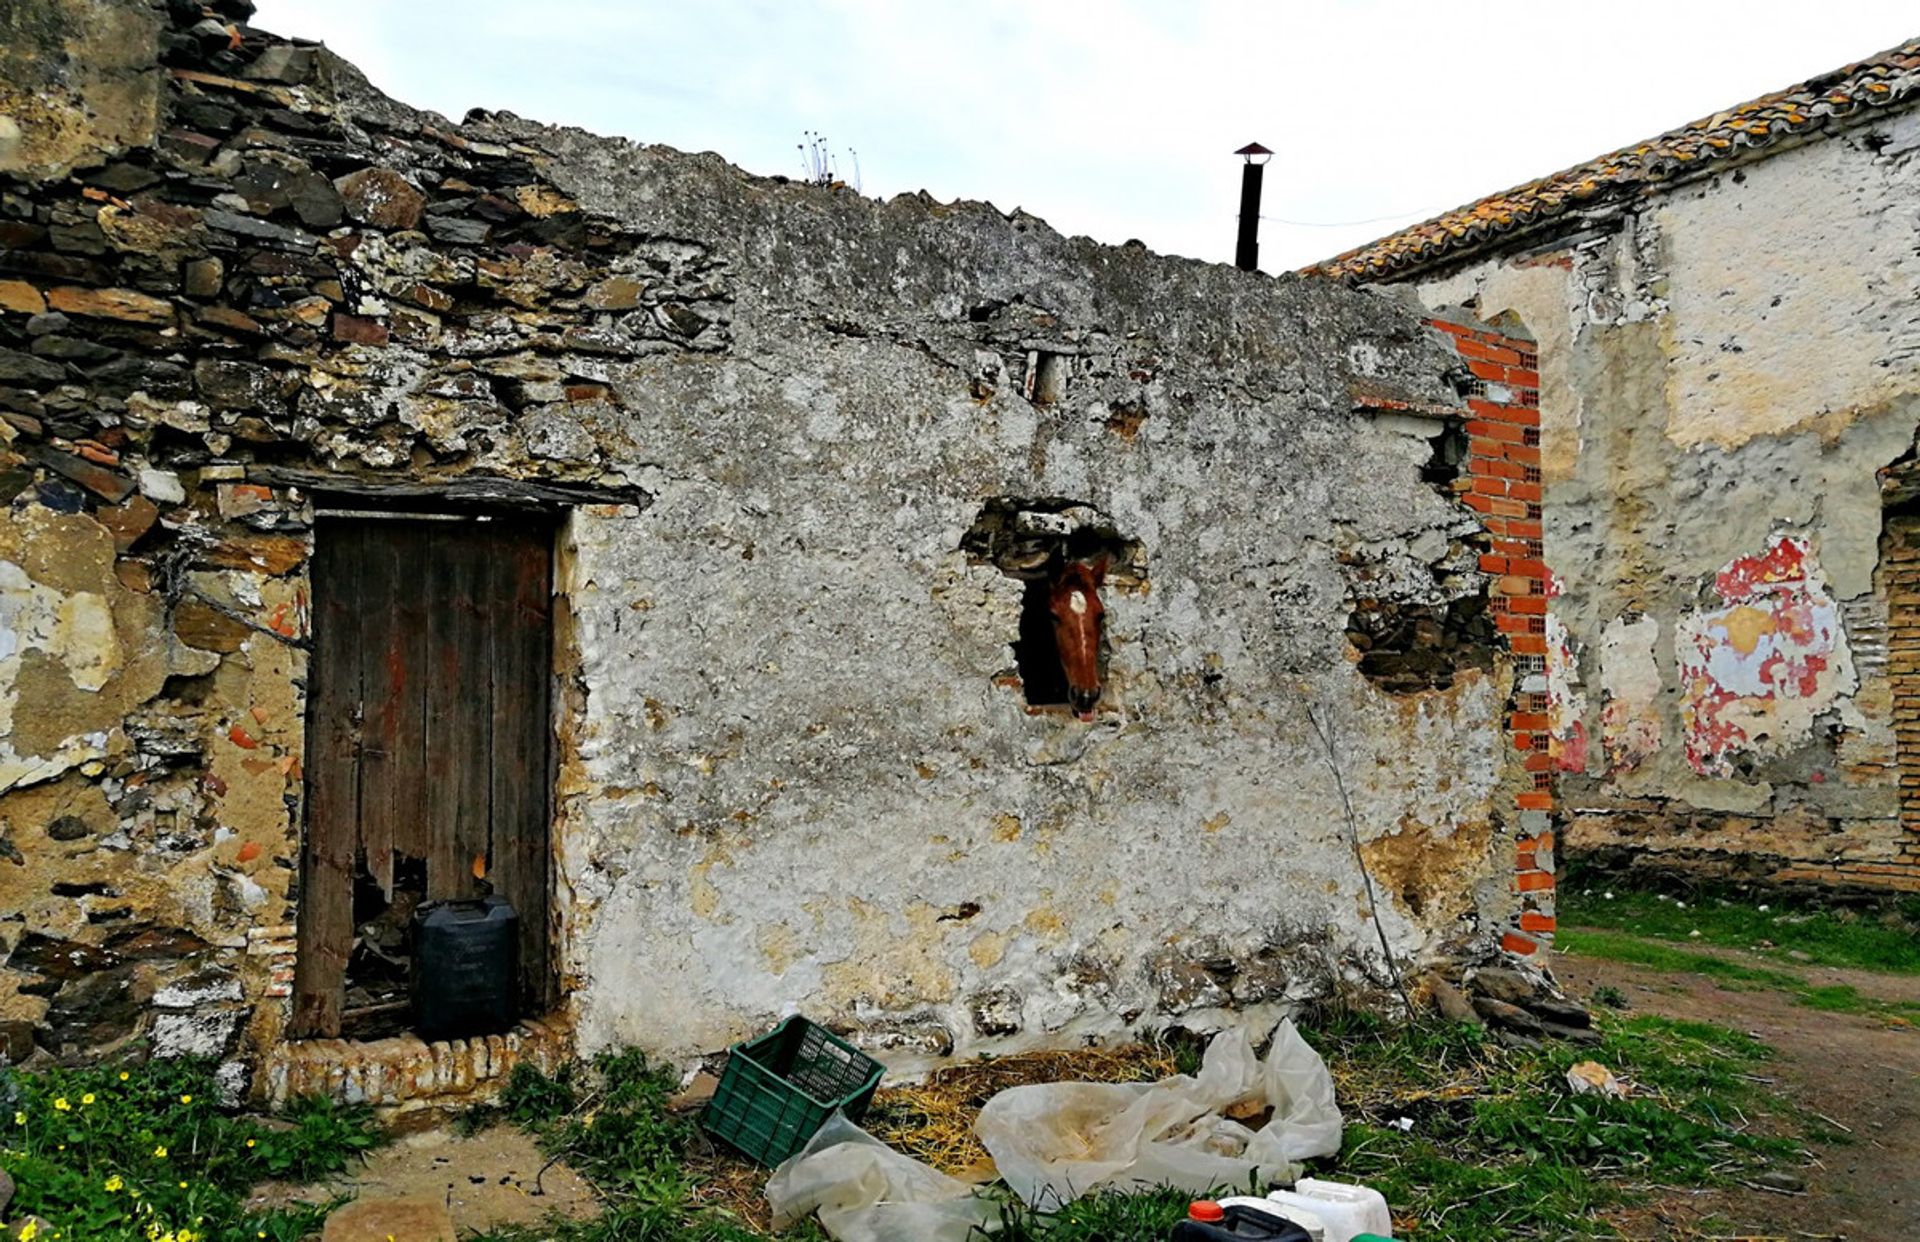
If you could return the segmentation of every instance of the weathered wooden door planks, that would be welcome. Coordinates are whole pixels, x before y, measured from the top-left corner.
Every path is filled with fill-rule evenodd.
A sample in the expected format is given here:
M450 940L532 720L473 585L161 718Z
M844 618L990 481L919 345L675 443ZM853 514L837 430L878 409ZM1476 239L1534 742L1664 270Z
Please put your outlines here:
M314 645L309 677L307 804L292 1037L338 1035L349 954L353 946L355 881L392 899L397 861L424 864L429 899L477 896L490 888L511 900L520 914L523 1007L539 1012L554 1001L548 945L552 531L546 522L520 514L489 520L427 520L390 517L321 518L313 561Z

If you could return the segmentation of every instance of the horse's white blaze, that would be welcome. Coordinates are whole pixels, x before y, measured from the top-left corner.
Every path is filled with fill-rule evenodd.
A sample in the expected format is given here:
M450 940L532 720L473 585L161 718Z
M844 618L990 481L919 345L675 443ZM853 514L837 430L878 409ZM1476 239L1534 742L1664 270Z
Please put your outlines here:
M1089 609L1086 597L1083 592L1076 590L1069 594L1069 606L1072 612L1078 615L1085 615Z

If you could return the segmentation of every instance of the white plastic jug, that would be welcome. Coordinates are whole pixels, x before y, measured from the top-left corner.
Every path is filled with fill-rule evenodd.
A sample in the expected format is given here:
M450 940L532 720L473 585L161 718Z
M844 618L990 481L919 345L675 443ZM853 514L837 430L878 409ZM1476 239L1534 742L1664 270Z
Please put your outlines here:
M1391 1239L1391 1216L1384 1197L1370 1188L1354 1184L1303 1178L1296 1182L1293 1190L1272 1191L1267 1197L1289 1214L1293 1210L1309 1212L1324 1224L1324 1242L1349 1242L1358 1235L1368 1233Z
M1298 1226L1308 1234L1311 1242L1327 1242L1328 1236L1326 1224L1316 1212L1302 1207L1278 1204L1271 1197L1237 1196L1218 1200L1221 1207L1245 1206L1273 1212L1293 1224Z

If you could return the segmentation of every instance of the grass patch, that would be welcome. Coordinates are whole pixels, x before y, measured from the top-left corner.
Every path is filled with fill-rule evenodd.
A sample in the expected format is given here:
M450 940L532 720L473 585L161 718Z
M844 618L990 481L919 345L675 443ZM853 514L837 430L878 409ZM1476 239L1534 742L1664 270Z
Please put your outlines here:
M1426 1240L1585 1238L1613 1236L1599 1212L1648 1186L1707 1185L1793 1155L1797 1141L1757 1130L1749 1121L1770 1106L1750 1077L1770 1053L1746 1035L1713 1026L1652 1017L1600 1018L1604 1042L1589 1050L1556 1045L1538 1053L1507 1050L1473 1027L1408 1030L1361 1016L1338 1019L1315 1030L1314 1040L1335 1067L1349 1121L1345 1144L1328 1175L1370 1183L1384 1193L1413 1237ZM1635 1085L1626 1099L1573 1095L1565 1083L1566 1068L1588 1057L1601 1061Z
M1320 1175L1369 1183L1387 1195L1405 1232L1423 1242L1610 1237L1602 1212L1653 1186L1706 1185L1749 1174L1800 1150L1781 1122L1753 1123L1773 1115L1753 1073L1770 1055L1763 1043L1708 1024L1603 1015L1598 1048L1507 1049L1478 1027L1413 1026L1342 1012L1312 1022L1309 1037L1328 1059L1349 1124L1340 1156L1317 1164ZM601 1219L490 1233L472 1242L743 1242L766 1237L763 1170L710 1151L691 1120L665 1111L671 1081L632 1052L551 1077L520 1066L493 1117L522 1124L592 1181L609 1203ZM952 1135L969 1129L980 1104L1003 1086L1046 1073L1008 1058L954 1067L923 1086L888 1092L868 1120L871 1133L950 1168L966 1168L976 1153ZM999 1242L1159 1242L1184 1215L1191 1193L1164 1191L1141 1195L1093 1194L1052 1212L1035 1212L1002 1198ZM1080 1067L1087 1053L1058 1053L1052 1076L1123 1081L1161 1076L1173 1067L1173 1049L1107 1049ZM1608 1065L1635 1088L1625 1100L1572 1095L1564 1075L1570 1064L1591 1057ZM809 1221L782 1238L818 1240L821 1232Z
M1729 888L1709 888L1678 894L1620 887L1606 888L1599 876L1588 883L1567 883L1560 888L1562 924L1619 931L1659 940L1701 943L1784 957L1795 952L1807 964L1920 975L1920 899L1893 900L1871 909L1821 906L1771 893L1744 892Z
M1801 1004L1820 1011L1852 1013L1911 1022L1920 1020L1920 1003L1884 1000L1864 995L1851 985L1816 985L1791 970L1743 962L1679 948L1619 931L1563 927L1556 937L1556 947L1570 955L1593 957L1639 965L1664 972L1697 974L1736 989L1770 988L1792 996Z
M992 1237L997 1242L1163 1242L1179 1222L1187 1218L1189 1206L1196 1196L1186 1191L1164 1189L1137 1194L1095 1192L1048 1213L1036 1213L1011 1200L1003 1204L999 1231Z
M525 1063L516 1066L498 1105L474 1118L469 1129L505 1118L531 1132L549 1155L563 1158L595 1187L607 1209L593 1221L554 1219L536 1228L506 1228L475 1236L468 1242L754 1242L768 1235L742 1210L723 1202L727 1189L750 1165L718 1176L707 1142L690 1118L672 1114L665 1105L677 1086L672 1074L650 1064L642 1052L628 1050L600 1055L587 1069L569 1065L552 1077ZM825 1238L812 1224L782 1236L805 1239Z
M18 1222L31 1214L49 1223L38 1237L107 1242L294 1242L316 1230L328 1208L303 1205L257 1214L243 1210L251 1186L274 1177L309 1181L337 1172L379 1141L367 1110L342 1108L315 1099L291 1107L280 1126L269 1126L222 1107L211 1063L189 1060L157 1060L27 1073L0 1070L0 1165L16 1180L16 1195L7 1215Z

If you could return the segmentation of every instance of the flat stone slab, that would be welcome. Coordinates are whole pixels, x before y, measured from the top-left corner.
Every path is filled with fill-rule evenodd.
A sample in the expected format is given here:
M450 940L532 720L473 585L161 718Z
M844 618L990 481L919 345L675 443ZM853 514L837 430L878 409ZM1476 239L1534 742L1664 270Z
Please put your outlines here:
M321 1242L457 1242L453 1219L443 1203L429 1197L360 1199L339 1208L327 1218Z

